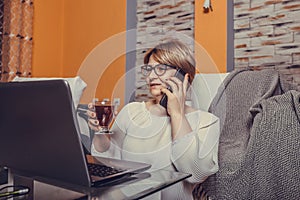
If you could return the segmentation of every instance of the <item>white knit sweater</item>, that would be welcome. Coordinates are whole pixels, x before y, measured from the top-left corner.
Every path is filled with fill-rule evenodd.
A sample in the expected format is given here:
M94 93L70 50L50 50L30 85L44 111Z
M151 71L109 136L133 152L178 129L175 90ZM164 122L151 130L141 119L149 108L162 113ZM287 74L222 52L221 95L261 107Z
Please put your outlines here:
M108 151L101 153L97 152L92 145L92 155L99 156L104 156L148 163L152 165L150 171L160 169L190 173L192 174L192 177L158 193L154 194L150 199L184 199L192 199L192 191L195 184L204 181L208 176L218 172L218 144L220 131L219 128L219 119L210 113L199 110L186 114L188 120L193 131L182 137L172 142L171 133L171 125L169 116L157 116L150 113L144 102L135 102L126 105L117 116L112 128L113 134L111 138L111 144Z

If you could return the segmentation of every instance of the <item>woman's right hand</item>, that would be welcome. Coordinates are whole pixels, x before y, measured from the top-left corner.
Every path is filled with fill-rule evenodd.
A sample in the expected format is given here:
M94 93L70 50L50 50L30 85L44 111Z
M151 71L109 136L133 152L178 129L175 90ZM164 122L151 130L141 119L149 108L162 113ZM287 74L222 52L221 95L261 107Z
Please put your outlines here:
M96 115L95 108L93 103L89 103L88 105L88 109L86 115L87 113L88 119L88 125L93 131L98 132L100 129L99 122Z

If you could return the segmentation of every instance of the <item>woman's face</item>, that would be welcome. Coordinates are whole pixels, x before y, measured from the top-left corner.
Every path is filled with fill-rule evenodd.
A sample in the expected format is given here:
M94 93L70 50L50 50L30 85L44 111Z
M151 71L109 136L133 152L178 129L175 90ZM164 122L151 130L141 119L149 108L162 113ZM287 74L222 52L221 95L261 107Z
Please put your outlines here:
M163 75L159 76L152 70L148 77L146 78L147 84L148 82L150 92L154 98L159 99L160 99L162 95L161 88L166 87L167 87L165 80L175 75L176 71L176 69L170 68L168 67L166 71ZM154 60L152 56L151 55L149 61L148 65L150 65L153 67L160 63Z

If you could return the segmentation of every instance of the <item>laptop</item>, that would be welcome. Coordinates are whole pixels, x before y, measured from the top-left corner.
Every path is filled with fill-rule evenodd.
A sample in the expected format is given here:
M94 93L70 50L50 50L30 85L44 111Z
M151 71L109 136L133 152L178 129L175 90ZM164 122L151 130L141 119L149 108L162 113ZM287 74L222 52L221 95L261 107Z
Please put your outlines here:
M70 88L67 81L63 80L46 80L44 81L14 82L6 83L0 83L0 166L4 166L9 168L19 174L36 178L46 178L72 184L91 187L96 186L118 180L130 175L144 171L150 168L150 164L108 158L96 157L89 155L85 155L84 149L82 145L76 112L72 99ZM112 174L99 176L94 174L90 174L89 165L104 165L108 168L116 171Z

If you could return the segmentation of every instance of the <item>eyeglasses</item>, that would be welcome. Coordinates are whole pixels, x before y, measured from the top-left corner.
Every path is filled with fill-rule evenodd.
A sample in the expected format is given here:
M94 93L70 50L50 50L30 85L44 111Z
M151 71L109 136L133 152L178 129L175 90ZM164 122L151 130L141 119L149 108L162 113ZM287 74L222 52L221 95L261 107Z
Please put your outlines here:
M154 71L157 76L161 76L165 74L165 73L168 68L177 69L177 67L172 66L164 64L158 64L154 66L148 65L147 64L142 66L141 67L141 72L143 76L149 76L151 73L153 69Z

